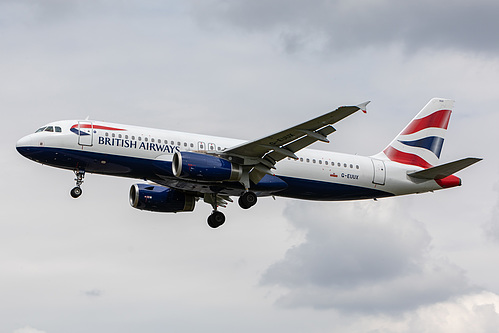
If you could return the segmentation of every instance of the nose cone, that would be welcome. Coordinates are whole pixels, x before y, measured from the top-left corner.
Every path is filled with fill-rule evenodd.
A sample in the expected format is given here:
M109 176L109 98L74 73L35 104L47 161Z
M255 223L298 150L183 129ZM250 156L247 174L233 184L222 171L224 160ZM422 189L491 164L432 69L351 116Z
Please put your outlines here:
M18 140L16 144L16 148L23 147L29 145L29 144L31 140L29 139L30 135L28 135Z
M16 144L16 148L19 153L24 156L29 158L29 157L36 149L32 135L28 135L18 140Z

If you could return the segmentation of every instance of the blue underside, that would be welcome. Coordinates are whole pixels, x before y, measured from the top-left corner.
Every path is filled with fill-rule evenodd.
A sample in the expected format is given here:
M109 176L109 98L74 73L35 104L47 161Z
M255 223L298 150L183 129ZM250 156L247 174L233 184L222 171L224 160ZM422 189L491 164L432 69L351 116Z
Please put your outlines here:
M283 176L278 176L290 186L276 195L280 196L294 198L311 200L330 201L356 200L361 199L369 199L393 196L393 194L387 192L350 185L341 184L318 181L306 179L295 178Z
M18 152L28 158L40 163L52 166L71 170L80 169L86 172L138 179L149 180L164 185L187 191L212 192L219 192L237 196L245 190L239 182L219 182L209 183L191 182L187 180L177 178L173 175L170 162L153 160L67 149L40 147L17 147ZM385 197L394 195L387 192L355 186L318 181L282 176L276 177L266 176L259 184L252 184L251 189L261 195L273 195L293 198L328 201L366 199ZM282 181L288 186L283 190Z

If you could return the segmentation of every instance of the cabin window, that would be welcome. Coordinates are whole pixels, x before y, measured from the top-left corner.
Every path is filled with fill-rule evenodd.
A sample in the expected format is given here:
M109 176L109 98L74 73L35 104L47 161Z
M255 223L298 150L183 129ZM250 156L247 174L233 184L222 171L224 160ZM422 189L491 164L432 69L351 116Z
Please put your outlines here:
M144 140L146 143L148 141L148 137L145 137Z
M194 148L194 144L192 143L190 143L190 147L193 148Z
M308 159L307 157L306 162L309 163L310 161L309 157Z
M151 142L154 143L155 142L154 138L151 138Z
M122 139L120 138L122 138L122 134L118 134L118 138Z
M303 158L300 158L300 162L303 162Z
M187 143L185 141L184 143L184 147L187 147Z
M131 139L134 140L135 140L135 136L131 136Z
M159 139L157 140L160 145L162 140L160 139Z
M322 160L319 160L318 163L321 164L322 164Z
M114 138L115 137L115 133L112 133L112 137Z
M181 143L179 142L177 142L177 146L181 146Z
M312 161L315 165L316 161L314 158Z
M324 165L328 165L328 161L323 162L326 164Z
M350 168L354 169L353 168L353 164L350 164Z
M356 169L359 169L359 165L356 165Z
M139 135L138 140L139 141L143 140L142 139Z
M57 126L55 126L55 132L61 133L62 132L61 127Z

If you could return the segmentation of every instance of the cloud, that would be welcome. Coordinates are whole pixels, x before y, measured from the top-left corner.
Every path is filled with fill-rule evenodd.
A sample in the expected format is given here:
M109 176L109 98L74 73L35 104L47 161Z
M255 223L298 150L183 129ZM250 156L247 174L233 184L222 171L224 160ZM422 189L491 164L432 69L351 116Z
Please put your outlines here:
M41 2L30 0L21 0L17 1L8 0L0 2L0 16L3 26L21 26L26 25L29 27L40 24L51 24L67 18L77 13L82 3L79 1L72 1L50 0Z
M388 333L401 332L408 333L431 332L439 333L442 332L465 333L469 332L488 333L497 332L497 328L499 324L499 295L489 292L481 292L468 294L443 302L439 302L431 305L423 306L416 310L408 312L400 316L348 316L347 319L351 323L343 327L342 331L355 332L384 332Z
M490 213L490 218L486 222L482 224L482 229L488 239L494 242L499 242L499 221L497 217L499 216L499 197L495 204ZM499 184L494 185L494 192L493 192L495 196L499 196Z
M12 333L45 333L45 331L43 331L33 328L29 326L25 326L25 327L18 329L17 329Z
M99 297L103 295L104 293L105 292L99 289L94 288L94 289L87 290L83 292L84 294L85 295L91 297Z
M499 295L489 292L480 292L482 293L468 294L448 302L440 302L420 309L405 316L402 326L403 329L398 331L409 332L446 332L463 333L472 331L481 333L496 332L499 325Z
M474 289L468 282L463 270L443 258L433 257L431 253L431 240L423 224L406 215L402 206L393 201L384 200L380 202L349 203L333 204L294 203L288 207L286 215L293 225L306 230L306 240L301 244L288 250L283 259L271 265L263 275L261 281L261 285L284 287L288 292L276 302L285 307L333 308L345 312L378 313L396 313L415 309L420 306L442 301L467 293Z
M494 17L499 8L499 4L493 1L483 0L474 2L464 1L441 1L437 2L423 1L400 2L395 0L375 1L366 0L353 2L345 0L335 1L318 0L303 2L292 2L281 0L266 2L238 0L230 1L214 0L210 1L193 1L193 11L200 22L213 25L223 22L247 31L256 32L278 31L281 35L285 50L295 51L300 45L313 44L320 40L325 50L339 52L359 48L374 46L384 47L395 44L403 45L408 51L412 51L426 48L445 49L456 49L477 52L483 51L489 53L497 51L498 45L490 43L489 32L499 30L499 23Z

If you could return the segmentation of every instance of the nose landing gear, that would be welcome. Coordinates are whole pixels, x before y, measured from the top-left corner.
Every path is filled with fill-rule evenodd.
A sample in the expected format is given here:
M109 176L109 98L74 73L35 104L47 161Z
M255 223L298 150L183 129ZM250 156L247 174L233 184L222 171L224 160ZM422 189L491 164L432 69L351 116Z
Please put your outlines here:
M78 198L82 193L82 192L81 188L77 186L78 187L74 187L70 192L70 195L74 198Z
M74 198L78 198L82 193L81 187L80 187L83 182L84 174L85 176L85 172L86 171L77 169L78 170L74 170L75 176L76 186L70 191L70 195Z

